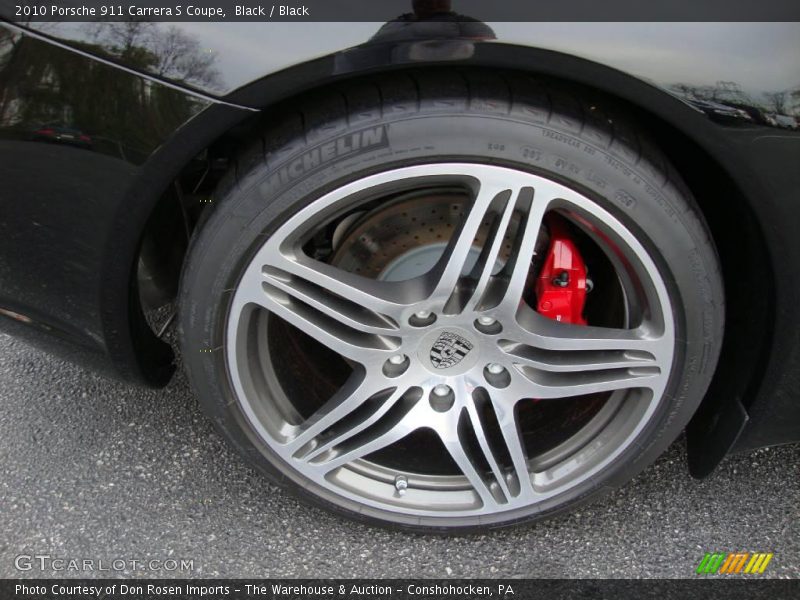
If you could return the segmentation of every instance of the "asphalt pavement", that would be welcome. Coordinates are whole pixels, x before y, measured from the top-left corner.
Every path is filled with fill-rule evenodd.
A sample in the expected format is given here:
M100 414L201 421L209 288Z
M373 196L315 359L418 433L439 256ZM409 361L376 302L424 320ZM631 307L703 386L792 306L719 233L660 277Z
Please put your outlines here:
M728 458L711 478L697 482L687 475L683 440L678 440L665 455L624 488L578 512L539 524L487 534L453 538L404 534L356 524L304 505L260 477L230 450L204 417L181 372L165 390L144 390L111 381L35 350L0 333L0 577L90 576L93 572L53 571L55 559L86 559L113 571L94 575L246 577L691 577L705 551L760 551L776 553L765 574L774 577L800 576L800 445L761 450ZM143 570L141 561L193 560L191 572Z

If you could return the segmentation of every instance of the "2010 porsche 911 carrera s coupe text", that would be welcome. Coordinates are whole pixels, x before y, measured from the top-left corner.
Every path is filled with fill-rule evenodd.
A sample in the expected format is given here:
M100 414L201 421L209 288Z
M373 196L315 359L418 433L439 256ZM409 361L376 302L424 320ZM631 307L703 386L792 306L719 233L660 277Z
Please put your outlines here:
M629 481L686 430L690 472L705 477L727 453L800 440L800 242L800 26L796 23L567 23L487 22L454 12L449 2L418 1L387 22L18 22L4 12L0 28L0 327L40 346L135 385L163 386L181 363L206 413L231 444L265 475L306 500L355 519L420 531L467 531L532 521L576 506Z

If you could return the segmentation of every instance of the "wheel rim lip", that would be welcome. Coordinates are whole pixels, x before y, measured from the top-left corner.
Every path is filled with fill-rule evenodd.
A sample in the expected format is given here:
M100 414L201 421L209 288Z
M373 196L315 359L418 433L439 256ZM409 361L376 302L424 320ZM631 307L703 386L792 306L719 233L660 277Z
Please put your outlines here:
M436 180L461 181L491 171L493 177L508 174L530 178L535 189L544 185L559 191L558 197L566 201L571 208L577 208L592 216L603 215L603 226L613 225L614 232L623 241L625 251L632 251L646 272L660 305L664 337L669 339L672 349L669 354L668 367L658 388L653 391L654 400L649 401L638 423L607 456L563 487L556 487L537 496L536 503L522 506L514 504L501 508L480 506L473 509L433 510L396 502L379 501L349 489L332 484L330 477L320 477L299 469L296 461L285 453L261 421L257 408L248 396L239 373L242 366L239 356L240 336L239 327L243 306L238 283L231 300L226 322L224 357L236 401L251 428L276 457L279 462L276 466L306 487L311 483L337 498L353 502L382 514L437 518L468 517L486 517L525 509L534 512L537 505L584 483L612 464L617 457L630 447L664 401L663 395L671 375L674 356L675 324L666 285L655 263L643 246L621 221L588 197L562 184L539 175L507 167L469 163L435 163L389 170L352 181L311 202L295 213L261 246L242 273L243 278L254 265L263 264L263 253L275 250L275 239L278 233L286 230L301 231L308 222L307 215L322 221L330 219L345 206L351 207L363 201L366 190L382 190L400 182L405 186L410 182L429 183ZM369 472L371 464L358 458L358 468L343 467L337 471ZM451 482L458 477L468 485L464 476L445 476ZM281 245L295 236L291 234L281 241ZM374 465L379 471L387 471L387 467Z

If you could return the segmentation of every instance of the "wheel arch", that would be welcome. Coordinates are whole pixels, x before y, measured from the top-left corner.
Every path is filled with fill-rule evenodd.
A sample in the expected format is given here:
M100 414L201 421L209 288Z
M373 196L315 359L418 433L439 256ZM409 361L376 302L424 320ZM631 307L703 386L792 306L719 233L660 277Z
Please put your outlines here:
M515 45L494 43L476 44L472 57L457 60L386 64L371 56L369 48L358 60L341 61L343 52L300 64L259 79L225 97L225 101L259 110L259 114L215 106L198 115L187 131L181 131L150 160L146 171L151 174L144 197L152 198L148 223L140 237L140 242L156 219L159 204L174 200L169 192L174 182L186 177L191 158L207 151L222 169L234 161L237 151L248 140L248 131L255 122L278 118L283 108L305 95L335 90L337 85L379 74L448 68L510 70L549 80L555 84L581 88L624 109L671 160L693 193L708 224L721 259L727 298L726 334L719 364L709 390L688 429L691 471L698 477L709 473L734 444L747 419L744 407L757 391L769 354L772 326L768 308L775 293L773 269L754 205L760 191L758 182L732 144L729 129L711 122L706 116L667 91L621 71L571 55ZM132 312L141 312L141 306L129 306ZM759 281L758 291L751 283Z

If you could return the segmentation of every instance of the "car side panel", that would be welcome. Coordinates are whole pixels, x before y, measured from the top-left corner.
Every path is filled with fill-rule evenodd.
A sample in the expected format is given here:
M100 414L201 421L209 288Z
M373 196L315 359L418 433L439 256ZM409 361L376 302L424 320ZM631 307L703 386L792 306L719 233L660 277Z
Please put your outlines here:
M136 291L132 273L142 225L147 216L135 194L149 163L167 141L214 102L96 60L80 52L64 49L0 23L0 264L0 326L71 358L130 380L154 384L163 383L170 372L170 348L153 337L139 313L127 310ZM69 125L91 141L50 140L35 133L45 126Z

